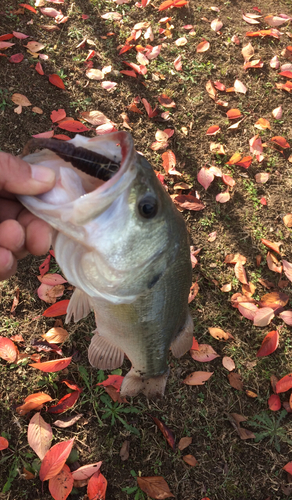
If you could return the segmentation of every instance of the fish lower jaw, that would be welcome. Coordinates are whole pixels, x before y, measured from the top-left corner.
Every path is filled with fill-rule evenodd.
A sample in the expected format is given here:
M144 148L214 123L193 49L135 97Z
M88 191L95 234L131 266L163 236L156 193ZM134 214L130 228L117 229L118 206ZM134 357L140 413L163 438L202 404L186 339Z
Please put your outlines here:
M169 367L163 374L153 377L146 378L138 372L132 368L128 374L125 377L122 384L120 393L122 398L126 396L132 397L136 396L140 393L143 393L148 399L152 399L163 398L166 384L169 373Z

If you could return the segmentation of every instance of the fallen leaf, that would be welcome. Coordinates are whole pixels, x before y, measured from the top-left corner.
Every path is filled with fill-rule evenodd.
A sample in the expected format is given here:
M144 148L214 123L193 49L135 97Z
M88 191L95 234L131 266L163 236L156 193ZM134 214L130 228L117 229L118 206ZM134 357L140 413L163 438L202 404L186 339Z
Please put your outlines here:
M292 326L292 311L290 310L286 311L284 311L279 314L279 316L284 322L286 324L290 326Z
M264 327L265 326L269 325L271 321L274 317L274 312L272 308L268 307L265 307L258 310L255 315L253 321L254 326Z
M247 45L243 47L241 52L244 58L245 63L246 62L249 61L254 54L254 48L253 48L251 43L248 43Z
M243 384L242 379L240 374L234 372L230 372L228 375L229 382L231 386L237 390L243 390Z
M39 474L40 479L42 482L51 478L57 475L62 469L67 459L70 454L73 444L74 438L69 440L58 443L51 448L46 454L42 462Z
M277 394L273 394L269 397L268 401L268 405L270 410L273 411L278 411L281 407L281 402L280 398Z
M197 177L198 182L203 186L206 191L214 179L214 174L210 172L208 168L204 167L202 167L202 169L198 172Z
M208 51L210 47L210 43L208 41L204 40L198 44L196 48L196 52L198 53L202 53Z
M0 436L0 451L1 451L8 448L9 444L8 440L5 438Z
M241 117L242 115L240 110L235 108L234 109L230 109L226 114L229 119L237 119Z
M147 477L137 477L137 482L140 489L149 496L154 499L162 500L171 497L175 496L171 493L167 484L163 477L159 476L149 476Z
M71 426L75 424L83 415L84 414L77 414L74 416L62 417L54 422L53 425L60 428L66 428Z
M152 418L154 422L162 433L165 439L174 452L175 449L175 438L173 433L165 424L155 417L152 417Z
M90 478L88 483L87 490L88 500L105 500L106 491L107 487L107 481L105 477L98 471Z
M0 358L3 359L9 363L13 363L16 361L18 354L18 350L14 343L9 338L0 336Z
M23 95L18 93L14 93L11 98L11 99L15 104L23 106L30 106L32 105L28 99Z
M182 457L185 463L186 463L191 466L195 466L199 463L198 462L196 459L193 455L189 454L190 455L186 455Z
M60 75L54 74L50 74L49 76L48 74L49 81L51 84L61 89L65 89L65 86L63 80L58 76Z
M282 148L285 149L285 148L289 148L290 146L289 144L284 137L280 136L275 136L270 140Z
M266 259L267 263L267 264L270 270L276 272L280 274L282 273L282 266L279 262L274 255L269 252L268 251Z
M283 259L282 261L284 274L285 274L288 279L288 280L292 282L292 264L287 261Z
M49 479L49 485L48 483L49 490L52 496L56 500L66 500L73 488L73 479L72 474L68 465L64 464L63 467L59 473Z
M129 453L130 441L126 440L125 440L122 445L120 452L120 457L122 461L126 461L129 457Z
M262 173L258 173L255 175L255 179L257 183L262 184L266 183L269 180L270 174L266 172L260 172Z
M197 372L193 372L186 377L183 381L184 384L192 386L203 385L204 385L207 380L212 376L214 372L200 371L195 371Z
M51 306L42 313L42 316L49 317L53 317L62 315L66 314L69 303L69 300L63 300L57 302Z
M181 207L190 210L198 211L202 210L206 207L205 206L202 202L192 195L179 195L174 198L175 203L176 203Z
M277 330L268 333L263 340L260 348L256 355L258 357L263 357L269 355L274 352L277 348L279 343L279 334Z
M95 463L82 466L72 472L72 475L74 480L85 480L89 479L92 475L98 473L103 461L100 461Z
M211 336L216 339L219 340L227 340L235 338L230 334L219 328L215 327L209 327L208 329Z
M199 351L192 350L191 352L191 356L195 361L204 362L209 362L220 356L216 353L216 352L210 345L204 344L199 344Z
M288 213L290 214L286 214L283 218L283 221L285 225L286 226L290 228L292 227L292 214Z
M240 261L236 262L234 269L235 275L240 282L241 283L247 285L248 283L247 279L246 272L241 261L239 260Z
M220 193L216 195L216 201L220 203L225 203L229 201L230 199L230 195L227 187L227 190L224 192Z
M219 289L223 292L228 292L232 290L232 285L233 284L229 283L224 285Z
M46 362L29 364L29 367L30 366L44 372L49 373L60 371L66 368L70 363L72 359L72 357L67 357L69 358L66 358L48 361Z
M269 121L263 118L260 118L255 124L254 126L260 130L271 129L271 126Z
M25 401L23 405L16 407L16 412L21 415L25 415L26 414L32 410L37 408L40 409L44 403L52 400L52 399L48 394L41 392L37 393L35 393L27 397L24 401Z
M42 335L40 336L48 342L51 343L55 344L62 343L66 340L68 339L69 335L68 331L60 327L54 327L49 330L49 331Z
M245 94L247 92L247 88L245 86L240 80L236 79L234 83L234 88L235 92L241 93Z
M192 442L192 437L185 437L181 438L178 444L178 449L181 451L188 447Z
M27 438L29 446L30 446L42 461L50 447L53 436L52 429L50 424L46 423L40 414L41 413L36 413L31 419L28 426Z
M231 357L225 356L224 356L222 360L222 364L227 370L231 372L232 371L235 369L235 364Z

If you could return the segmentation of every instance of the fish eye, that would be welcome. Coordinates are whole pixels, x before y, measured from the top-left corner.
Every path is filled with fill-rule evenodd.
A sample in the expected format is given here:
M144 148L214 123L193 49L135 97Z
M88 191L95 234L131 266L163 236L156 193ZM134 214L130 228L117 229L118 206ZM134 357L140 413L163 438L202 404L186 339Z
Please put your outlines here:
M158 211L158 203L156 198L151 195L147 195L142 199L140 200L138 204L138 208L140 215L144 218L149 219L154 218Z

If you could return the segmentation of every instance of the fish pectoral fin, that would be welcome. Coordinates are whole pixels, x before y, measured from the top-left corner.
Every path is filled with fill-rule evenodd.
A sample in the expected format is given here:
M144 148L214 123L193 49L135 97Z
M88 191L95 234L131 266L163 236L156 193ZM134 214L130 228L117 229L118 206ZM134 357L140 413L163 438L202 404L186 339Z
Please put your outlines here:
M184 355L187 351L191 349L193 338L193 329L194 331L193 319L188 311L187 319L183 327L176 338L175 338L171 344L172 353L174 357L178 358Z
M104 370L106 369L111 370L115 369L121 366L123 362L124 358L124 352L120 348L113 344L106 338L102 336L97 333L96 332L91 341L88 352L88 357L90 364L94 367Z
M84 292L76 288L70 300L67 311L65 322L69 323L73 315L75 323L81 319L85 317L91 312L91 308L89 296Z
M164 394L166 384L169 373L169 369L163 374L159 376L150 378L145 378L142 376L132 368L131 368L130 372L126 375L121 386L120 393L121 397L130 396L128 397L133 397L139 394L139 393L143 393L147 398L152 399L162 398Z

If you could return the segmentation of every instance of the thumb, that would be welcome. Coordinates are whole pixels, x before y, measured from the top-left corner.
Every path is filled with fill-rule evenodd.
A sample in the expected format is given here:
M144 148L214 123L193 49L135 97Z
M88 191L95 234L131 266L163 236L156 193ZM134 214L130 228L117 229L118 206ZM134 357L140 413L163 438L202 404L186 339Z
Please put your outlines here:
M29 195L37 195L48 191L53 188L55 181L55 173L53 170L43 166L31 165L19 158L6 153L0 152L0 190L4 190L14 194Z

